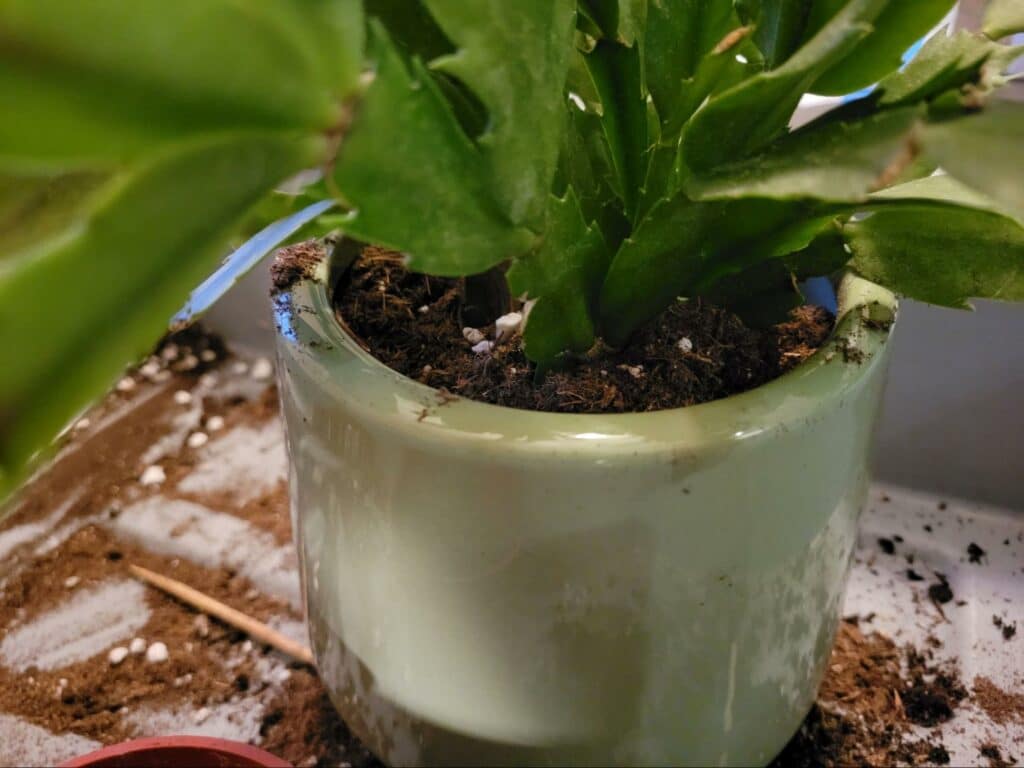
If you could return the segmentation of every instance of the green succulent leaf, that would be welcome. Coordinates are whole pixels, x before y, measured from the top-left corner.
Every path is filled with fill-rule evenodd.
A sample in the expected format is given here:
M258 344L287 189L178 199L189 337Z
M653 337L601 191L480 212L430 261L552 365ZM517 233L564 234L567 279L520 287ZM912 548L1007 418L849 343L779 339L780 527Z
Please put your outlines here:
M969 308L968 299L978 297L1006 300L1024 300L1024 228L1013 219L994 213L964 208L942 206L938 208L916 207L879 210L862 220L848 223L842 233L853 254L851 265L863 277L882 284L907 297L934 304L958 308Z
M796 280L803 280L813 277L829 275L845 267L850 258L850 254L845 247L845 242L841 233L841 223L836 219L830 219L818 232L814 238L804 247L778 258L783 263Z
M616 253L604 280L600 303L601 324L611 344L622 344L635 329L656 315L678 297L703 292L726 276L743 270L763 260L795 251L807 245L823 227L825 212L816 205L803 202L750 198L723 201L697 202L679 196L658 203Z
M894 73L879 82L878 88L881 93L880 104L886 106L913 103L932 98L966 83L977 81L984 65L993 57L999 57L1007 51L1007 47L994 42L982 35L961 30L950 36L941 31L933 35L903 70Z
M171 4L155 0L6 0L0 4L0 90L7 104L17 104L17 119L0 120L0 163L8 166L64 170L71 167L108 167L123 163L181 137L205 132L238 130L325 130L339 119L338 97L354 88L360 53L361 7L357 0L272 0L255 4L221 0L176 0Z
M663 200L656 205L616 253L603 283L600 298L600 316L607 340L614 345L622 345L633 331L673 301L697 278L707 254L704 236L714 218L714 204L695 203L681 197L671 200Z
M899 165L912 159L913 153L909 148L910 138L924 112L923 107L905 107L876 113L850 120L825 119L817 121L783 137L751 157L691 175L686 182L687 194L696 199L718 199L756 196L781 199L812 198L828 201L854 201L866 199L867 193L882 184L888 174L895 173Z
M97 394L103 391L117 372L146 352L165 329L170 317L197 283L215 266L227 242L249 208L280 181L323 157L326 148L321 140L299 140L264 134L237 134L178 145L136 169L111 180L88 217L57 239L6 258L0 267L0 342L5 362L0 368L0 485L15 478L26 460Z
M88 209L89 203L109 176L104 173L84 171L66 174L36 176L0 175L0 270L5 259L10 258L26 247L38 245L67 231Z
M395 44L408 56L417 56L426 62L454 52L454 47L421 0L364 0L365 10L367 17L377 19L384 25Z
M989 0L982 23L982 30L984 34L993 39L997 39L1020 32L1024 32L1024 4L1017 0Z
M789 58L800 46L803 41L809 14L814 3L810 0L761 0L759 11L754 22L756 29L754 36L755 42L763 54L768 69L776 68Z
M663 135L672 136L677 134L682 125L703 99L691 95L692 83L705 59L730 31L740 26L730 0L661 0L649 4L647 25L643 43L644 78L663 126ZM705 97L710 92L714 79L709 71L705 71L702 81L707 83ZM720 55L713 57L716 64L735 60L733 51L728 57ZM705 64L705 70L714 69Z
M639 193L646 175L646 156L648 145L647 107L643 96L640 51L637 44L630 48L602 39L585 59L600 98L602 107L601 124L609 149L614 171L613 188L623 201L626 217L631 218L635 214Z
M572 106L569 110L569 129L565 137L566 143L560 156L559 167L554 186L554 195L563 196L569 187L575 191L585 222L597 222L608 243L615 248L628 233L628 223L621 211L621 205L612 185L614 174L609 149L604 135L600 116L592 111L583 112Z
M1024 105L1008 102L994 103L979 113L928 125L922 133L924 152L954 176L996 200L1020 220L1024 220Z
M955 0L891 0L874 22L872 32L852 50L850 54L824 72L814 83L811 89L814 93L829 95L841 95L853 92L877 82L900 67L903 55L911 45L928 33L953 7Z
M1006 216L1012 215L996 201L967 186L948 174L938 174L914 180L873 193L866 204L858 207L863 210L877 210L883 207L891 207L895 206L912 207L916 206L936 210L938 206L945 205L982 210Z
M529 358L547 368L566 352L581 354L589 349L595 341L594 311L601 282L609 259L606 246L598 228L585 223L576 195L570 187L563 198L550 197L544 239L536 250L517 260L507 274L512 293L538 299L530 312L524 332L525 350Z
M701 293L701 297L736 314L750 327L766 327L784 320L788 312L804 302L791 271L781 259L766 259L741 272L723 278Z
M871 23L885 5L884 0L851 0L809 40L780 66L747 79L714 97L691 118L683 133L682 160L687 167L695 171L704 171L722 163L739 160L760 149L784 131L800 98L823 72L847 55L872 29Z
M580 10L596 23L604 36L608 39L632 46L638 38L642 38L646 25L649 5L656 5L658 0L596 0L580 0Z
M412 269L438 275L455 276L477 273L530 250L532 235L510 223L492 194L493 183L483 157L462 130L430 73L415 58L408 67L380 24L372 22L371 39L377 67L375 78L361 103L341 147L334 169L334 181L354 210L345 227L346 232L365 241L385 245L406 254Z
M460 79L477 96L490 113L489 127L479 142L493 179L493 190L513 223L535 226L541 219L550 189L565 126L564 93L574 32L575 4L572 0L479 0L470 4L460 0L423 0L428 9L457 47L457 52L434 61L431 66Z

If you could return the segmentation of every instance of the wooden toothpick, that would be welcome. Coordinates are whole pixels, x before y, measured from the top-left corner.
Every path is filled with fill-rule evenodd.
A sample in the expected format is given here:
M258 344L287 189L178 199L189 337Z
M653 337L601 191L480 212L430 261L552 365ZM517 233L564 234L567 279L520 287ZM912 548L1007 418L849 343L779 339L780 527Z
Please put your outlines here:
M299 661L312 665L315 661L309 648L289 638L251 617L181 582L133 564L128 564L132 574L149 584L175 597L198 610L208 614L247 634L255 640L271 646Z

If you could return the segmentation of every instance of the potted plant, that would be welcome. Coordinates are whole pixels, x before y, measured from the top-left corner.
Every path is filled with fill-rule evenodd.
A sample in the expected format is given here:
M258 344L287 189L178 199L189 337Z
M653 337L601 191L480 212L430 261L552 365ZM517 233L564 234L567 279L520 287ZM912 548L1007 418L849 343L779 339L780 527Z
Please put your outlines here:
M936 34L902 70L899 56L949 11L952 0L708 1L529 0L522 3L358 0L187 0L158 6L125 1L5 0L0 5L1 92L19 111L0 128L4 262L0 266L0 455L9 485L51 435L150 342L231 237L274 215L294 214L243 250L244 262L293 235L317 202L300 235L331 235L284 252L276 267L280 379L292 469L292 506L319 669L346 721L383 759L396 763L751 763L770 761L811 704L831 644L867 477L867 457L899 294L957 308L971 297L1024 298L1024 201L1018 179L1024 108L991 100L1017 50L997 40L1024 27L1020 3L993 1L981 33ZM801 301L802 279L835 275L837 319L829 341L790 373L741 394L691 407L653 410L641 399L628 413L552 413L476 402L395 372L368 353L336 310L357 241L394 248L413 272L460 280L461 306L491 310L466 326L483 366L518 348L534 386L616 357L668 310L709 300L755 323L772 323ZM803 93L849 93L875 82L876 88L796 130L787 127ZM321 172L286 196L271 190L307 167ZM643 378L645 361L629 358L623 376Z

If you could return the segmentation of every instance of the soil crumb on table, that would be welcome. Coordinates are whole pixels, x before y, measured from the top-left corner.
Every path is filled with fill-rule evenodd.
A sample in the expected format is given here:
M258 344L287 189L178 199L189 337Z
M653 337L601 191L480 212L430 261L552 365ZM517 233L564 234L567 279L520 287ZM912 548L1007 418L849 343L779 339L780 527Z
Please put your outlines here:
M463 334L468 324L462 317L462 283L457 280L425 276L405 270L400 255L375 247L366 247L335 294L339 317L366 349L391 368L425 384L466 398L522 409L578 413L653 411L702 403L749 390L775 378L807 358L822 345L833 328L833 316L818 307L806 306L794 310L787 321L764 330L746 327L736 316L700 299L676 303L637 332L623 350L597 349L565 370L550 373L539 383L535 383L535 370L524 354L520 334L494 345L490 351L473 352L473 345L496 337L493 323L475 328L470 340Z
M950 720L968 694L951 664L937 664L913 647L899 647L890 639L878 633L863 633L853 620L842 622L816 703L799 731L772 764L773 768L810 768L814 766L839 766L943 765L949 762L949 753L937 736L919 736L920 727L929 728Z

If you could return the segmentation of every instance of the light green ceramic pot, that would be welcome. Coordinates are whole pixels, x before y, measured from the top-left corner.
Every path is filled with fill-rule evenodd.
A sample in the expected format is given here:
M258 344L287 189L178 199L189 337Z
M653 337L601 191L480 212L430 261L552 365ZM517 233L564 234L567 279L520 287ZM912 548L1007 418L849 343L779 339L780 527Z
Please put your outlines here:
M312 276L277 295L281 388L291 462L291 503L300 549L312 640L323 680L348 725L384 760L395 765L515 764L748 765L767 763L791 737L812 704L836 630L859 515L867 489L870 438L883 387L894 296L874 285L849 276L840 284L840 320L833 341L794 371L754 391L696 407L642 414L581 415L528 412L446 397L377 363L344 332L332 313L326 264Z

